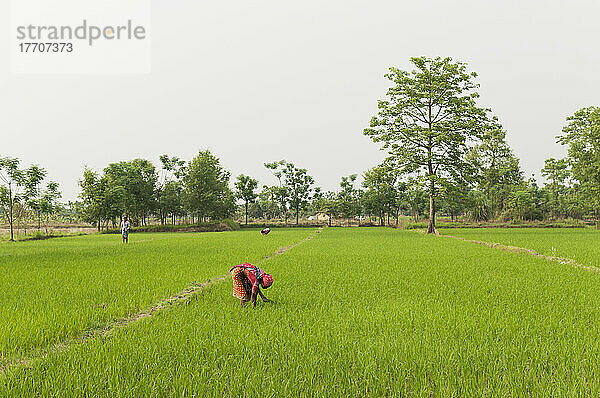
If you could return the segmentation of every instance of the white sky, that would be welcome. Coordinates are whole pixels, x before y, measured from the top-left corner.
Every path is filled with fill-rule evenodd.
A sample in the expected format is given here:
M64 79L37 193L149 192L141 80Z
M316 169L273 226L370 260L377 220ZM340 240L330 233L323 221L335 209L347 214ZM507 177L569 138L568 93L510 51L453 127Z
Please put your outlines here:
M385 155L362 133L389 85L383 75L389 66L408 68L410 56L449 56L468 63L479 75L481 104L492 108L508 131L509 141L527 173L539 173L545 158L562 156L565 150L554 142L568 116L583 106L600 105L600 2L596 0L392 1L248 1L165 0L152 2L152 74L142 75L10 75L7 1L0 2L0 55L0 156L17 156L27 165L36 162L47 169L50 177L60 183L65 200L74 200L78 192L77 181L85 165L100 170L110 162L144 157L158 165L158 155L166 153L190 160L199 149L210 148L235 176L243 172L271 185L274 181L262 163L283 158L309 170L321 187L336 189L340 176L361 172L377 164Z

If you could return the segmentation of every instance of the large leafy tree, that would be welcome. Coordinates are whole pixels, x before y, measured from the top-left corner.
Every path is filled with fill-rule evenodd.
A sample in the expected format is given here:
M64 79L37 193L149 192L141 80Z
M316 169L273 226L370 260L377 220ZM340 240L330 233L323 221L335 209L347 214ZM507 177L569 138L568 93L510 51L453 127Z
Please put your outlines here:
M430 211L427 233L437 233L435 225L435 199L438 193L437 186L442 178L447 181L459 181L470 175L471 167L465 155L472 143L479 139L489 123L488 110L478 107L476 102L479 95L477 91L479 85L474 82L475 72L468 72L466 64L454 61L450 58L421 58L410 58L415 69L407 71L392 67L386 76L394 85L387 91L387 98L378 102L379 111L371 121L370 128L365 129L365 134L377 142L383 143L383 149L388 151L390 161L394 161L403 173L423 173L427 179Z
M111 207L107 197L107 179L98 175L98 173L85 167L82 178L78 182L81 189L79 196L81 200L81 216L84 221L89 222L96 225L99 231L102 229L102 221L106 219L109 213L108 208Z
M568 123L562 130L564 134L558 137L558 142L568 146L568 151L567 160L570 166L573 180L577 183L577 189L587 205L587 212L597 218L600 214L600 116L600 107L591 106L578 111L573 115L567 118Z
M528 181L524 181L520 186L516 187L510 192L507 203L503 213L503 218L506 220L521 222L526 221L530 221L542 219L542 212L544 205L544 200L543 195L537 184L533 178Z
M474 179L476 189L480 191L481 195L473 193L467 202L467 211L479 221L484 217L486 221L497 217L505 210L510 195L524 184L523 174L519 165L519 161L513 153L506 141L506 132L499 126L495 126L483 134L480 143L470 149L466 159L474 166L472 181ZM481 207L485 204L485 210Z
M282 161L270 163L264 163L267 168L274 170L274 174L279 180L281 189L281 198L285 196L291 208L295 210L296 220L296 225L299 225L299 217L300 211L304 209L310 202L311 195L313 191L314 179L308 173L306 169L296 167L293 163L282 160Z
M313 189L314 180L312 176L308 175L307 169L298 168L292 163L288 162L285 166L284 173L289 195L289 201L291 208L295 209L296 221L297 226L299 223L299 217L300 211L306 207L309 203Z
M270 190L275 193L278 202L281 209L281 212L284 218L284 222L287 226L288 210L287 205L289 198L289 193L287 187L284 183L284 174L282 168L285 167L286 162L284 159L279 161L271 162L264 163L264 166L268 169L272 170L273 174L278 180L278 185L276 186L270 187Z
M188 208L198 216L198 222L207 218L220 219L229 217L235 212L235 199L233 193L229 187L230 173L222 167L217 157L213 155L209 150L202 151L188 163L187 172L183 179L186 192L186 196Z
M469 191L467 185L463 184L449 184L442 181L440 189L440 204L439 208L445 213L450 215L453 222L457 216L463 213L466 207L466 200Z
M183 184L179 181L171 180L165 182L161 187L158 202L158 206L161 218L161 223L164 223L166 217L171 216L171 223L175 225L175 217L183 214Z
M159 157L162 165L160 185L157 190L157 201L158 209L162 225L165 221L165 219L169 214L174 225L176 215L180 215L183 211L183 185L181 180L185 174L186 169L184 161L175 156L171 156L164 154Z
M320 193L314 204L315 209L320 213L325 214L328 218L328 223L331 227L333 218L340 214L339 207L339 202L338 197L335 193L330 191L323 192L325 193Z
M58 200L63 196L59 190L59 184L53 181L49 181L47 185L41 196L40 205L41 214L45 215L46 231L47 233L48 218L59 210L60 206Z
M164 154L159 157L162 165L162 174L163 182L182 178L185 173L185 161L180 159L175 156L171 157L166 154Z
M38 230L42 229L41 228L42 198L42 190L41 185L47 173L46 170L36 165L31 165L25 172L25 188L26 202L30 209L34 210L38 219Z
M409 177L405 184L405 189L404 196L413 218L414 222L417 222L422 212L428 205L427 200L427 192L425 188L424 183L421 178Z
M363 185L366 189L364 196L365 207L370 214L378 215L381 225L385 224L385 217L387 214L389 222L389 215L395 213L396 207L398 204L398 193L396 186L398 179L398 174L393 168L386 164L374 167L366 171L363 176L364 178Z
M147 160L143 159L135 159L130 161L125 161L109 164L104 170L104 178L106 182L106 198L109 202L110 214L111 219L119 218L124 213L128 213L134 220L139 219L143 225L147 216L156 208L156 198L155 194L157 185L158 177L156 170L153 164Z
M248 207L250 203L254 203L258 195L255 191L258 186L258 181L246 175L242 175L237 176L237 180L235 183L236 193L236 197L244 201L245 207L245 224L248 225Z
M338 196L339 215L344 218L349 219L361 215L360 200L360 190L356 189L355 185L358 175L356 173L351 175L342 177L340 183L341 190L339 191Z
M0 181L7 185L0 187L0 203L7 219L9 220L10 230L10 240L14 241L14 206L15 202L18 198L16 191L24 182L24 176L23 171L19 169L19 159L8 157L0 158Z
M550 158L545 160L544 168L541 171L542 175L549 180L549 184L545 185L550 197L549 204L551 217L557 217L564 213L564 200L568 189L566 185L566 182L570 174L567 161L563 159Z
M264 185L258 196L257 201L249 206L249 214L254 217L257 218L273 219L281 216L281 207L279 203L279 187L275 186L268 186Z

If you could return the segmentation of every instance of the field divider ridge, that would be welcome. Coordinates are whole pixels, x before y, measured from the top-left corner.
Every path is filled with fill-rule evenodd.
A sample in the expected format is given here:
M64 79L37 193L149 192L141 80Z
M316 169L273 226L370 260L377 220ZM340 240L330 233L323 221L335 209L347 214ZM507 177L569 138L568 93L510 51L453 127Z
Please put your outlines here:
M229 278L230 274L225 274L210 279L204 282L192 284L176 294L171 296L156 303L144 310L129 316L109 321L103 326L88 330L78 336L74 337L62 342L55 343L46 348L36 350L29 355L22 356L17 358L0 358L0 376L17 367L26 367L36 360L46 358L51 354L66 351L74 346L81 345L97 337L105 339L109 337L114 332L129 326L143 319L149 318L162 311L170 308L190 301L195 295L212 286ZM276 251L260 260L256 263L267 261L278 255L281 255L301 244L313 239L317 234L321 232L322 228L318 228L314 233L303 239L290 245L278 248Z
M528 254L532 256L554 262L557 262L564 265L569 265L589 271L600 273L600 267L585 265L579 263L572 259L541 254L532 249L515 246L505 245L504 244L491 242L474 240L456 236L443 234L442 237L455 239L488 247L508 252Z

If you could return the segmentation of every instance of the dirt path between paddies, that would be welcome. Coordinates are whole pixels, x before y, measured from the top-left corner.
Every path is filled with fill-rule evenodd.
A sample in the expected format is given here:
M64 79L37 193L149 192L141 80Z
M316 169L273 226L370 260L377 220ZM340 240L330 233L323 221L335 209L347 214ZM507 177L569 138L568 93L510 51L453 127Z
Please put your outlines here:
M180 292L161 301L156 303L146 310L136 313L130 316L114 320L107 322L104 326L86 331L78 336L65 341L53 344L46 348L37 350L26 356L9 358L0 358L0 376L13 369L19 367L26 367L36 360L46 358L51 354L66 351L75 346L84 344L90 340L97 337L105 339L118 330L129 326L143 319L152 317L153 315L177 305L189 302L192 297L215 284L223 281L229 278L230 274L226 274L211 279L207 281L189 286ZM256 264L260 264L286 252L311 239L321 232L322 228L318 228L314 233L303 239L286 247L281 247L273 253L258 261Z
M509 252L529 254L529 255L550 261L557 262L562 264L584 269L588 271L596 272L600 273L600 268L593 266L589 266L578 263L571 259L560 257L550 256L541 254L531 249L513 246L503 245L504 244L482 241L468 239L451 235L440 235L440 236L477 244L484 246Z

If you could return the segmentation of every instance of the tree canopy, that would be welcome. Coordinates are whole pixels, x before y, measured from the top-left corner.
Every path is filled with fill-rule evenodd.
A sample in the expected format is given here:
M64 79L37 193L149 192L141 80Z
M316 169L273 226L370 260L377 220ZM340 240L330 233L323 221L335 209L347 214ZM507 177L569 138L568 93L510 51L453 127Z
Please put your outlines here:
M466 64L454 61L450 58L433 58L421 57L410 59L415 69L407 71L392 67L386 76L393 85L388 91L386 99L378 101L378 114L371 119L370 128L365 129L365 134L375 142L383 143L383 149L388 151L390 160L403 173L423 174L427 178L430 203L430 213L428 233L437 233L435 226L435 199L438 193L437 186L441 180L455 182L468 179L471 174L472 164L467 161L466 155L470 147L480 140L493 121L488 115L489 110L477 106L478 90L479 85L474 82L476 74L467 70Z

